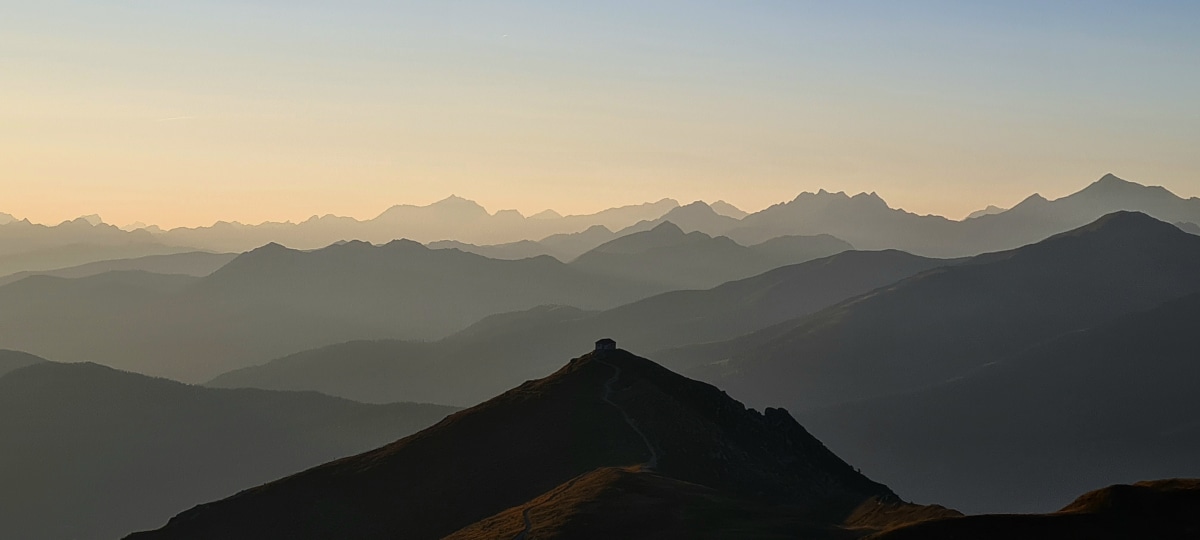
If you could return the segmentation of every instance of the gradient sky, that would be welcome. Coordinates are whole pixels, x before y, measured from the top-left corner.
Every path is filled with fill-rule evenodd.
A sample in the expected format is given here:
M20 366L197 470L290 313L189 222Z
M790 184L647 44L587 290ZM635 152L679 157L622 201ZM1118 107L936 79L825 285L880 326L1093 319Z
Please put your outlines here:
M1035 191L1052 198L1077 190L1107 172L1190 196L1200 196L1200 2L1019 1L989 2L798 1L408 2L344 0L126 1L0 1L0 210L45 223L98 212L110 223L147 222L168 226L209 224L216 220L301 220L318 212L369 218L395 203L426 204L455 192L496 210L583 212L670 196L682 201L723 199L752 210L817 189L877 192L896 207L957 217L988 204L1011 205Z

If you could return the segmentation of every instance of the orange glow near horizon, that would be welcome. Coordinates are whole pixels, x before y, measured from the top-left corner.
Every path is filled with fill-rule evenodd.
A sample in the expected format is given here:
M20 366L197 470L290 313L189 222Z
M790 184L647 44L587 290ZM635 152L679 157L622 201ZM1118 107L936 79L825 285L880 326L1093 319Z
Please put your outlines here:
M393 204L426 204L456 193L493 211L583 213L666 198L729 202L751 212L813 190L876 192L894 207L957 218L988 205L1010 206L1037 191L1050 199L1072 193L1110 171L1133 182L1164 186L1184 197L1199 196L1200 76L1188 67L1199 52L1176 22L1188 17L1132 13L1119 20L1103 11L1037 13L1040 20L1064 27L1030 26L1026 12L980 14L970 7L927 11L879 4L871 10L800 5L658 5L497 8L482 2L467 10L445 6L331 6L301 1L288 7L205 4L132 8L78 4L66 19L50 5L13 6L0 25L0 67L0 211L46 224L96 213L112 224L151 223L165 227L209 225L216 221L299 221L325 213L369 219ZM1130 18L1149 31L1134 37ZM1145 38L1136 49L1119 40Z

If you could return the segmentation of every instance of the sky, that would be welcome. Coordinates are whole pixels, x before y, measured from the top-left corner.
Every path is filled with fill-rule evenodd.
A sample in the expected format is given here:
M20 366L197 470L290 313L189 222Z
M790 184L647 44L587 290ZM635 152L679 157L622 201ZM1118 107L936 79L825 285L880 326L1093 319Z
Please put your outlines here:
M877 192L894 207L957 218L990 204L1010 206L1036 191L1052 199L1078 190L1108 172L1139 183L1165 186L1181 196L1200 196L1200 3L1081 1L677 1L529 2L312 0L130 1L0 1L0 211L48 224L96 212L118 226L137 221L169 227L207 225L217 220L298 221L319 213L371 218L395 203L426 204L456 193L490 208L581 213L658 199L726 201L753 211L810 190Z

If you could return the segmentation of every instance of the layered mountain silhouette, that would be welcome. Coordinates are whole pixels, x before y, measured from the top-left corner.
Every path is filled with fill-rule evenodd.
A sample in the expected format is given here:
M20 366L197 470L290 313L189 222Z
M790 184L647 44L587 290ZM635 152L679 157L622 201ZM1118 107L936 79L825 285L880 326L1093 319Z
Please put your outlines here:
M443 240L425 244L432 249L456 249L494 259L513 260L543 256L550 256L561 260L566 259L565 255L560 254L541 243L529 240L523 240L506 244L478 245L449 240Z
M431 425L455 410L449 407L412 404L366 405L313 393L207 389L120 371L93 364L62 364L37 360L0 377L0 462L0 537L28 539L108 539L163 523L170 516L203 501L223 497L242 489L334 459L373 448ZM14 353L4 353L0 358L10 360Z
M542 239L538 243L544 246L553 253L560 257L565 262L569 262L582 254L595 248L604 243L616 238L617 234L603 225L596 225L576 233L567 233L552 235Z
M968 215L966 219L972 219L988 215L1001 214L1009 209L999 207L994 205L988 205L986 208L972 212Z
M1182 230L1191 234L1200 235L1200 226L1195 223L1185 222L1179 222L1175 224Z
M764 507L762 527L778 526L781 517L828 537L846 533L840 527L861 509L885 507L909 521L913 516L954 515L950 511L909 506L884 486L867 479L829 451L781 409L749 410L717 388L676 375L652 362L620 350L598 351L578 358L546 378L528 382L485 403L452 416L425 431L359 456L336 461L180 514L160 530L132 535L129 539L248 538L441 538L455 533L458 538L497 537L560 537L581 524L569 515L585 508L596 518L634 525L658 509L705 499L713 512L665 520L667 531L697 530L724 518L726 526L750 517L729 517L743 508ZM595 514L596 510L632 508L639 513ZM637 526L622 531L636 535Z
M983 540L1020 538L1034 540L1054 540L1066 538L1084 538L1098 540L1121 540L1139 538L1183 539L1197 537L1200 533L1200 480L1190 479L1165 480L1138 482L1131 485L1116 485L1086 493L1057 512L1043 515L982 515L933 520L902 527L868 537L872 540L946 540L968 538Z
M1162 187L1137 184L1108 174L1077 193L1051 201L1035 194L1011 209L996 213L987 212L962 221L953 221L940 216L922 216L891 207L875 193L863 193L852 196L842 193L803 193L791 201L775 205L743 218L735 228L705 232L725 235L743 244L757 243L781 235L829 234L844 240L861 249L898 249L922 255L940 257L961 257L992 251L1010 249L1042 240L1048 236L1076 228L1115 211L1138 211L1165 221L1200 223L1200 198L1182 199Z
M710 205L714 212L718 213L718 214L740 220L749 214L749 213L723 200L718 200Z
M425 242L458 242L454 247L502 259L544 253L566 261L619 236L650 229L669 220L688 232L699 231L712 236L726 236L746 246L781 236L833 235L861 249L898 249L927 256L958 257L1018 247L1085 224L1115 210L1139 211L1169 222L1200 223L1200 198L1183 199L1160 187L1129 182L1109 174L1079 192L1053 201L1035 194L1006 211L992 205L960 222L937 216L924 216L891 207L876 193L802 193L794 199L749 215L721 201L711 206L699 201L682 207L673 199L608 209L591 215L562 216L550 210L526 217L511 209L491 213L473 201L454 196L426 206L396 205L369 221L331 215L315 216L300 223L263 223L255 226L223 221L208 227L163 230L152 226L126 231L83 217L51 228L22 221L0 221L0 237L8 247L0 252L0 274L66 267L101 260L190 251L241 252L272 242L299 249L314 249L350 239L382 244L403 237ZM116 237L123 248L112 245Z
M780 237L756 246L745 247L725 237L713 237L698 231L687 233L671 221L665 221L646 231L632 233L608 242L578 257L570 264L585 272L662 285L668 289L704 289L729 281L749 277L780 266L805 262L853 249L849 244L828 235L809 237Z
M31 223L27 220L0 222L0 277L20 272L50 270L106 260L178 253L195 250L173 245L145 231L128 232L101 222L93 223L84 217L51 226Z
M586 253L625 236L645 236L637 234L662 227L679 229L683 232L717 232L737 227L738 218L721 215L707 204L697 200L697 202L674 208L655 220L643 220L615 232L603 226L594 226L577 233L551 235L541 240L521 240L499 244L481 246L454 240L440 240L426 245L437 250L452 248L496 259L520 259L547 255L569 263ZM818 235L819 241L826 241L830 244L848 245L827 235ZM726 211L746 216L731 205ZM805 239L805 236L788 236L788 238ZM638 240L623 240L636 245ZM673 247L669 243L658 247Z
M397 205L389 208L373 219L365 220L330 215L313 217L300 223L268 223L249 225L233 222L219 222L209 227L173 229L156 234L164 242L216 251L244 251L272 242L299 249L313 249L343 240L358 240L375 243L385 243L401 237L423 242L450 240L477 245L501 244L543 238L558 234L578 233L596 225L612 230L621 229L640 221L656 219L679 205L675 200L665 199L651 203L613 208L589 215L562 216L550 211L526 217L512 209L491 213L475 202L455 195L427 206Z
M692 203L674 208L662 216L656 219L642 221L617 232L617 236L623 236L638 232L647 231L669 222L687 232L701 232L711 236L718 236L739 226L741 218L735 218L720 214L713 208L702 201L696 201Z
M909 394L817 411L802 416L804 423L843 456L919 500L954 501L955 507L970 512L1042 512L1059 507L1074 494L1095 486L1147 478L1200 477L1200 425L1194 413L1200 409L1200 397L1193 386L1200 376L1197 354L1200 348L1200 293L1127 316L1085 330L1070 332L1017 353L953 381Z
M728 339L792 319L947 263L894 251L874 252L848 251L823 259L783 267L747 279L726 283L708 290L669 292L598 313L564 306L541 306L530 310L491 316L435 344L397 341L356 341L307 351L221 375L208 384L221 387L247 387L317 391L363 401L431 400L464 405L474 404L521 382L552 370L581 343L600 335L616 336L631 347L649 351ZM693 366L685 357L670 366L678 370Z
M28 366L47 361L40 357L19 351L7 350L0 350L0 377L12 371Z
M33 275L45 275L66 278L74 278L87 277L111 271L127 271L132 270L163 274L176 274L202 277L210 274L236 257L236 254L222 254L203 252L187 252L164 255L156 255L127 259L104 260L71 267L41 271L26 271L0 277L0 286L15 282Z
M75 280L36 275L0 288L0 302L8 308L0 315L0 345L66 361L96 361L139 372L195 381L293 352L354 339L383 338L429 339L445 336L493 313L525 309L544 304L562 304L593 308L608 308L661 291L661 287L584 273L547 256L506 262L454 250L431 250L412 241L395 241L381 247L352 241L306 253L271 244L241 255L207 277L199 278L135 272L111 272Z
M928 271L822 311L722 343L702 345L661 354L668 363L673 358L702 359L713 363L692 373L760 403L782 403L798 411L910 391L968 374L971 370L1066 332L1082 329L1200 291L1200 238L1140 213L1117 212L1079 229L1015 250L982 255L963 263Z
M755 244L782 235L798 235L829 234L844 240L861 249L886 249L893 248L928 256L960 256L975 248L949 242L960 224L940 216L921 216L891 207L875 193L862 193L851 197L843 192L831 193L821 190L816 193L802 193L791 201L775 205L742 219L738 226L722 233L740 243Z

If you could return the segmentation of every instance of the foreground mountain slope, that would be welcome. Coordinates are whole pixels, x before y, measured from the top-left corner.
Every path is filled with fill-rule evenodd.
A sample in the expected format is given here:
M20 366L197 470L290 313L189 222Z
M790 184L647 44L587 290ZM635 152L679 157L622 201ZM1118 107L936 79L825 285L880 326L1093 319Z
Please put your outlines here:
M681 481L637 467L609 467L595 470L575 478L526 503L507 510L448 535L446 540L476 540L519 537L549 539L647 539L670 538L715 539L852 538L866 531L933 519L960 516L958 512L935 506L924 507L883 503L873 499L863 504L843 523L815 522L802 505L766 504L754 498L741 497L697 484ZM882 521L876 513L887 515Z
M562 358L596 335L610 335L636 349L653 351L695 343L727 339L797 317L948 263L898 252L846 252L818 260L779 268L760 275L701 291L673 291L598 313L561 306L543 306L525 311L492 316L439 342L358 341L297 353L268 363L223 374L207 384L219 387L246 387L318 391L362 401L432 400L463 405L475 404L510 387L554 369ZM676 370L692 366L690 360L682 357L669 366Z
M353 241L306 253L271 244L241 255L207 277L197 278L117 271L72 281L38 276L0 287L0 302L8 308L0 314L0 345L68 361L96 361L126 369L188 381L206 380L219 373L297 351L350 340L384 338L435 339L459 330L488 315L553 303L593 308L611 307L661 291L659 287L586 274L547 256L506 262L454 250L431 250L414 242L396 241L380 247Z
M1077 538L1093 540L1164 539L1184 539L1200 537L1200 480L1190 479L1165 480L1138 482L1131 485L1116 485L1084 494L1060 511L1043 515L980 515L928 521L870 536L870 540L946 540L968 538L980 540L1021 538L1031 540L1054 540Z
M649 230L624 235L581 255L572 262L572 266L586 272L638 281L660 284L668 289L700 289L712 287L725 282L752 276L780 266L800 263L853 249L850 245L830 236L796 237L779 238L761 245L746 247L722 236L713 237L698 231L687 233L671 221L665 221Z
M913 390L962 376L970 370L1063 333L1084 328L1200 290L1200 238L1142 214L1123 212L1109 215L1092 224L1016 250L983 255L964 263L932 270L819 312L732 341L689 348L663 355L666 359L699 357L713 363L693 373L699 377L749 397L756 403L784 403L799 411Z
M1060 506L1071 496L1090 487L1147 478L1200 477L1200 427L1195 414L1200 408L1194 381L1200 380L1200 333L1200 293L1082 331L1068 333L971 373L964 378L915 393L817 411L800 417L810 429L845 457L918 500L953 501L955 507L970 512L1043 512Z
M815 523L839 523L866 501L901 504L891 490L864 477L831 453L782 410L768 409L762 414L745 408L717 388L679 376L645 359L618 350L594 352L574 360L547 378L528 382L485 403L452 416L432 428L372 452L333 462L179 515L159 531L133 535L132 539L247 538L438 538L534 498L582 474L604 467L642 466L669 478L768 503L791 504L805 509L804 517Z
M342 456L366 450L424 428L454 410L447 407L415 404L365 405L312 393L206 389L114 370L98 365L42 362L0 376L0 439L0 502L0 537L30 539L107 539L158 524L187 507Z

